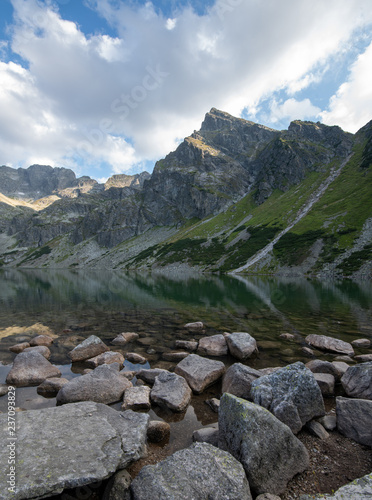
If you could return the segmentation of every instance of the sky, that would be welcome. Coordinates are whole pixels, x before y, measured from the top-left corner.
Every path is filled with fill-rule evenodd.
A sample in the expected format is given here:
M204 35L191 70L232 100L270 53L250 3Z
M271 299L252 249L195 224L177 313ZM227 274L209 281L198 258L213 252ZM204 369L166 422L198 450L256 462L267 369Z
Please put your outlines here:
M213 107L278 130L286 129L294 119L317 121L354 133L372 119L372 0L100 0L0 0L0 165L25 168L36 163L73 169L78 176L87 175L101 181L114 174L152 171L155 162L177 147L184 137L199 129L206 113Z

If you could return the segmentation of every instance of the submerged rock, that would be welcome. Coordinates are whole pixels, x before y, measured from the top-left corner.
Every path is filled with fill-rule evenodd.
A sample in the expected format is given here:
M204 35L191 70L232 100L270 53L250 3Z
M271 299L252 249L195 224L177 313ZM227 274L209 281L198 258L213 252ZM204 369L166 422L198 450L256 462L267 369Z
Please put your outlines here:
M67 354L73 362L85 361L86 360L94 357L104 352L109 351L109 349L99 337L92 335L86 339Z
M125 345L130 342L139 338L138 334L134 332L123 332L125 333L121 333L114 339L113 339L111 343L115 345Z
M53 365L41 354L38 352L30 351L28 352L22 352L15 357L13 364L13 366L7 376L6 383L20 387L25 386L38 385L42 383L45 379L55 377L60 377L61 373L59 369Z
M193 331L201 331L204 329L204 325L202 322L198 321L199 322L194 322L188 323L184 325L184 328L186 328Z
M258 405L226 393L222 396L219 414L219 447L228 451L240 461L245 469L250 486L253 492L257 494L266 493L279 494L284 491L289 480L297 474L304 471L309 465L309 458L306 448L293 434L289 428L268 411Z
M230 499L251 500L251 496L248 482L241 464L228 453L206 443L195 443L188 448L179 451L155 465L144 466L131 485L132 500L149 500L149 492L151 492L151 498L165 500L204 500L208 499L221 500Z
M184 377L191 388L196 394L200 394L207 387L219 379L225 371L225 365L220 361L207 359L195 354L190 354L187 358L183 359L175 368L175 373Z
M148 426L147 433L147 437L150 442L157 443L169 438L170 434L170 427L169 423L162 421L151 421Z
M136 353L131 352L127 352L125 355L125 359L126 359L131 362L137 364L137 363L141 364L145 364L147 362L146 358Z
M47 497L59 494L66 488L74 488L108 478L119 469L125 468L134 461L144 456L146 451L146 431L149 417L144 414L137 414L131 411L119 412L104 405L91 402L84 402L59 407L21 412L17 414L17 455L22 458L22 465L17 467L17 477L14 496L17 500ZM8 460L9 454L7 447L3 446L0 451L0 461L1 471L9 470ZM8 424L6 415L0 415L0 426L1 438L5 443L9 435L7 428ZM0 482L2 492L7 491L6 476L2 475Z
M194 341L190 341L176 340L175 345L176 348L179 348L184 349L190 352L193 352L197 350L198 346L198 342Z
M339 354L354 355L354 350L351 344L335 338L322 335L312 334L305 338L305 341L312 346L319 349L333 352Z

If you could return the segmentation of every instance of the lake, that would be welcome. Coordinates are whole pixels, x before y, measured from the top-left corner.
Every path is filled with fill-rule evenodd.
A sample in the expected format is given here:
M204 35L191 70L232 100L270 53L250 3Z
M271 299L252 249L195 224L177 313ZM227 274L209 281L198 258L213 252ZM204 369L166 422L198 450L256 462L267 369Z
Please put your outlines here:
M55 338L50 361L59 367L64 377L71 378L80 375L83 368L72 366L66 353L91 334L99 336L108 345L120 332L135 331L141 336L129 345L128 350L144 355L148 361L145 365L134 365L126 361L126 368L134 370L149 367L174 368L175 364L161 358L165 352L173 351L175 340L191 340L222 332L247 331L258 341L259 354L246 363L257 369L288 364L299 360L305 363L311 359L303 350L305 337L312 333L323 334L349 341L364 337L372 339L372 284L368 281L357 283L348 280L329 282L303 278L241 277L218 275L167 275L98 270L94 271L54 270L17 270L8 269L0 271L0 383L4 383L15 355L8 351L9 347L38 333L52 334ZM219 395L220 385L216 384L200 396L193 396L192 403L185 414L174 414L155 408L150 411L152 419L163 419L171 423L172 433L168 446L170 452L190 444L192 431L217 421L217 416L205 403L205 399ZM55 398L48 399L38 395L35 387L17 388L17 406L24 409L32 409L55 406ZM203 335L184 329L185 322L202 321L207 328ZM3 396L0 400L0 411L6 411L7 397ZM292 333L295 337L291 341L280 338L281 333ZM316 353L320 359L333 360L335 355ZM223 360L227 366L237 361L226 356ZM126 349L110 346L124 353ZM356 349L357 354L366 352Z

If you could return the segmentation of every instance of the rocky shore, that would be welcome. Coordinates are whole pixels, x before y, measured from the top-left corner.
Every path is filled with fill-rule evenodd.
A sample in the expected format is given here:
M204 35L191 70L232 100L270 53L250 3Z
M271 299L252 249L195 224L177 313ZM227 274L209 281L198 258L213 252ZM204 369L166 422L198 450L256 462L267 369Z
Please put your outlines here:
M175 340L175 351L165 353L172 369L150 368L145 357L131 350L138 337L137 332L124 332L113 339L111 347L93 334L68 352L71 362L82 367L81 375L70 380L63 378L60 370L49 361L53 338L47 335L39 335L9 347L16 355L0 394L5 395L9 387L37 386L38 395L56 397L57 407L16 413L17 480L14 488L9 490L5 474L1 481L0 499L36 499L58 495L62 498L82 498L81 488L85 488L85 498L141 500L253 499L262 500L323 498L306 489L309 473L315 470L316 453L331 449L337 439L358 450L363 456L364 476L332 493L325 498L370 498L372 494L372 364L369 339L357 339L352 344L322 335L311 335L306 338L307 348L334 353L335 361L313 359L305 364L300 360L283 367L251 368L249 361L259 353L260 345L249 332L224 333L207 336L202 321L185 324L191 340ZM194 444L167 457L151 457L153 447L169 438L169 423L150 419L148 411L155 406L180 416L186 411L193 397L202 397L217 383L221 384L220 397L205 401L218 415L218 424L195 431L193 435ZM0 430L4 444L8 440L8 417L2 413ZM7 447L3 445L0 455L1 470L9 469ZM221 361L228 353L236 361L228 367ZM355 356L354 347L367 349L364 355ZM126 359L138 366L130 371L124 364ZM107 406L121 401L121 411Z

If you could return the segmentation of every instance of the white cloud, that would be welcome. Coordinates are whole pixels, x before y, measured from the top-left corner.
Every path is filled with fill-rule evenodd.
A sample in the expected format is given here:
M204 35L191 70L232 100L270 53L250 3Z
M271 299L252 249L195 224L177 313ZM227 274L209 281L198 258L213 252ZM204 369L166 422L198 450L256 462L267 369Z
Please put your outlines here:
M325 111L321 114L324 123L329 124L337 124L346 130L354 133L372 119L372 42L364 53L359 56L357 60L352 66L348 80L341 85L336 93L330 100L329 110Z
M74 165L74 158L79 158L79 165L95 166L102 162L111 162L113 172L125 171L142 161L159 159L173 149L179 139L199 127L205 113L213 106L237 115L245 108L256 110L261 100L284 88L292 95L320 79L328 58L343 50L355 29L372 22L371 0L268 0L264 2L232 0L219 0L201 17L188 6L169 18L156 12L150 1L141 6L107 0L88 0L116 30L116 37L99 34L86 36L74 22L62 19L50 0L43 4L36 0L12 0L15 10L15 24L13 28L12 49L27 62L27 70L16 63L1 63L0 72L0 163L25 164L35 157L49 158L49 163ZM320 111L306 99L298 101L293 98L273 106L274 117L302 118ZM337 102L345 101L350 86L355 84L350 80L346 87L341 87L324 119L338 123ZM360 93L370 86L371 78L366 78ZM363 63L360 58L353 71L356 75Z
M303 120L311 118L318 117L321 111L318 107L314 106L309 99L306 99L299 101L293 98L291 98L279 104L275 99L270 106L271 114L269 119L271 123L275 123L285 118L291 120L291 121L297 119Z

